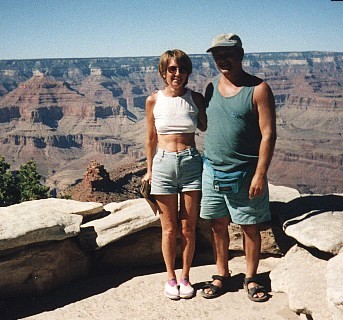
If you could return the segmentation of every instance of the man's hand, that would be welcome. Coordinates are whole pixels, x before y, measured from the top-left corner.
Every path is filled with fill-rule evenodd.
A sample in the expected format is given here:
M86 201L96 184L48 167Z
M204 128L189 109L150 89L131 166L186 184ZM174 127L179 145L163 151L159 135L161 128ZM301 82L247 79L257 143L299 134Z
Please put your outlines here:
M253 199L254 198L262 195L266 186L267 182L267 178L266 175L259 175L255 174L251 182L251 183L249 191L249 199Z

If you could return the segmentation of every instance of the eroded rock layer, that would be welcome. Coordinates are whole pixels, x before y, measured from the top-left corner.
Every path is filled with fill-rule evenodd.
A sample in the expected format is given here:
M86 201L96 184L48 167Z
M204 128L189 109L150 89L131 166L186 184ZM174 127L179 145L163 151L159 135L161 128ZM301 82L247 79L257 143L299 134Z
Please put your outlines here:
M164 86L157 72L158 57L128 57L122 58L64 59L18 60L0 60L0 152L15 170L28 160L34 159L50 187L61 189L81 178L89 162L94 159L103 164L110 171L125 159L140 159L144 157L145 121L145 101L148 94ZM326 193L343 191L343 157L342 153L343 111L342 77L343 53L315 52L294 52L290 53L262 53L246 54L243 63L244 69L266 80L274 92L277 112L278 138L274 157L270 171L270 181L276 184L293 187L304 193ZM188 87L204 93L207 83L218 73L210 55L192 55L193 70ZM203 148L203 134L197 134L199 150Z

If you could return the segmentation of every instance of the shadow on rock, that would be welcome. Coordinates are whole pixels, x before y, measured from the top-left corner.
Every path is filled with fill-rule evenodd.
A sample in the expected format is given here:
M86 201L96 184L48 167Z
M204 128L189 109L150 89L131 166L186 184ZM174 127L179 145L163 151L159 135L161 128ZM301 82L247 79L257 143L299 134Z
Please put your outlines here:
M337 195L311 195L307 196L303 196L290 201L287 203L274 201L270 203L270 207L272 215L272 219L269 226L271 227L276 241L282 253L285 254L291 247L297 243L295 239L287 235L284 231L288 226L297 224L311 217L319 215L325 212L339 212L343 211L343 196ZM314 249L312 249L314 255L327 259L332 255L319 253Z
M313 216L319 214L323 212L332 211L343 211L343 196L335 195L326 195L320 196L306 196L297 198L285 204L282 211L282 214L284 218L284 221L302 216L308 213L304 218L305 219L308 217Z
M0 315L1 320L9 320L25 318L31 316L45 312L54 310L87 298L93 296L100 294L112 288L116 288L123 283L137 276L152 274L162 272L164 271L164 265L157 265L147 268L117 269L113 269L111 273L101 274L94 274L86 279L73 282L64 287L43 296L33 297L14 298L0 301Z

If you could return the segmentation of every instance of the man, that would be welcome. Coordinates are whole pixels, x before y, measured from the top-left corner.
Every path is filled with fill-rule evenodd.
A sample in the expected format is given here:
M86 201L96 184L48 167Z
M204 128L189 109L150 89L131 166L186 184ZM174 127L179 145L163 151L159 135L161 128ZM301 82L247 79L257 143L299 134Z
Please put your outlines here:
M273 94L269 86L262 80L244 71L242 67L242 61L244 54L241 39L237 35L230 33L216 36L207 52L211 52L217 67L221 74L208 85L206 91L208 127L205 137L205 141L203 181L203 195L201 203L201 218L210 219L213 239L213 246L218 275L213 276L213 281L205 286L202 293L205 298L214 298L226 292L230 277L228 265L228 248L229 244L228 225L231 221L242 226L246 259L246 275L244 281L244 287L248 292L248 297L254 301L266 301L268 297L268 292L259 282L256 277L261 246L261 238L259 228L260 223L270 220L269 197L267 179L267 172L272 156L276 140L275 102Z

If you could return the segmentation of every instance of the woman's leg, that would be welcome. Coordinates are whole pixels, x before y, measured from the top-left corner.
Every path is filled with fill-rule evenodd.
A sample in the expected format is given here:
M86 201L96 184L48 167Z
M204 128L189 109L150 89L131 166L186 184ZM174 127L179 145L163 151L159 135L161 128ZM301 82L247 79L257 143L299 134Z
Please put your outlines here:
M189 278L189 273L191 266L193 258L195 247L195 236L196 224L199 213L201 195L201 191L189 191L180 194L180 210L181 232L182 258L182 272L181 279Z
M175 270L176 248L176 241L178 226L177 222L178 204L178 194L172 194L168 195L154 195L160 209L160 218L162 229L162 252L166 268L168 279L169 281L173 278L176 279Z

